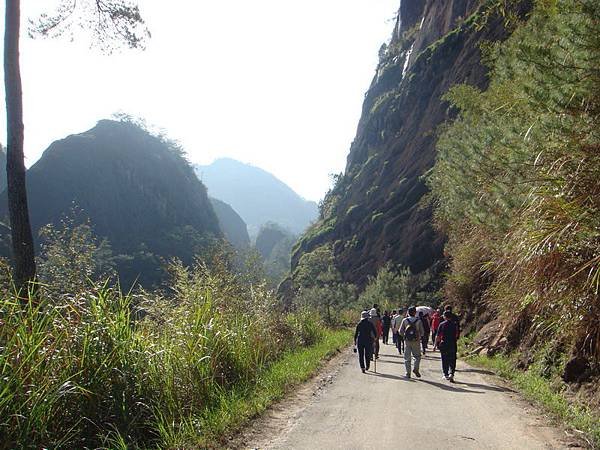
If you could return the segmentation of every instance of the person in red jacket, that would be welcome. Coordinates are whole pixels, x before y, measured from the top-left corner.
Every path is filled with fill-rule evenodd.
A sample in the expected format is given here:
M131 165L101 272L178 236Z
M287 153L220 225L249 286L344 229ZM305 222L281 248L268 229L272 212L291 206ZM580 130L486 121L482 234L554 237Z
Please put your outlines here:
M370 321L375 327L377 334L377 336L374 342L374 355L375 359L379 359L379 339L383 333L383 328L381 319L377 310L374 306L370 311Z
M442 320L442 313L441 309L434 311L431 322L432 337L433 345L433 350L435 351L437 347L436 337L438 328Z

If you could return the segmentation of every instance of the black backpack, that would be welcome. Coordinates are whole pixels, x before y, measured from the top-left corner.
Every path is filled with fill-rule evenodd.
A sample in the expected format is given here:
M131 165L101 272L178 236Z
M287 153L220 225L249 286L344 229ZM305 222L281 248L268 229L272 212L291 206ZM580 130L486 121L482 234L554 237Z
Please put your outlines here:
M417 328L418 319L411 322L409 319L405 319L407 320L407 325L405 329L404 338L409 341L416 341L418 337Z

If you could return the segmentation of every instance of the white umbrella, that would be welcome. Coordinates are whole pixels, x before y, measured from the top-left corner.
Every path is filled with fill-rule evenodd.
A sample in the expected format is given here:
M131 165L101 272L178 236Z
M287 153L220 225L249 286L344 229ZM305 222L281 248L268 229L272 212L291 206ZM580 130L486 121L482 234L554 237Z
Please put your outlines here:
M432 308L428 306L417 306L416 308L417 312L417 316L419 312L423 312L423 315L432 315L433 313L433 308Z

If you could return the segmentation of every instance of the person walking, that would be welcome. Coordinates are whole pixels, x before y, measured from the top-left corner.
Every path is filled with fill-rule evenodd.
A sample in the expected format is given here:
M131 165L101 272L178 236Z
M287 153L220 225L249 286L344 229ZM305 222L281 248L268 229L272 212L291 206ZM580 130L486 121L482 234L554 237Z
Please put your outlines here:
M393 345L397 347L397 328L394 328L394 323L397 316L397 311L393 309L391 317L391 322L390 324L392 332L392 337Z
M431 328L430 327L428 315L424 315L423 311L419 311L418 315L423 327L423 334L421 337L421 342L423 355L425 355L428 348L428 344L430 332Z
M396 348L398 349L398 353L401 354L404 350L404 337L399 334L399 330L402 322L404 318L403 311L400 307L397 314L392 322L392 329L396 331Z
M376 338L373 344L374 348L374 355L375 359L379 359L379 349L380 351L379 338L381 337L383 328L381 319L375 306L370 310L369 314L370 318L369 319L375 328L376 332Z
M376 330L374 326L369 320L370 316L369 312L365 310L361 312L361 319L356 327L354 337L354 343L355 349L358 353L359 363L362 373L369 369L373 351L373 344L376 337Z
M416 315L416 306L411 306L408 310L408 316L402 322L398 333L404 338L405 344L404 361L405 359L406 378L411 378L411 356L414 360L413 372L418 378L422 377L419 370L421 358L421 339L424 334L422 323Z
M443 311L440 308L439 310L435 310L433 314L432 313L431 326L433 349L435 351L437 347L437 343L436 340L437 330L442 320Z
M385 311L383 316L381 320L382 320L382 339L384 344L387 345L389 340L389 333L391 325L391 319L390 315L388 311Z
M460 338L461 332L460 322L460 318L454 313L451 305L446 305L445 307L444 314L444 318L446 312L449 312L450 314L451 319L455 324L457 328L457 339Z
M456 370L457 350L457 341L459 334L459 330L451 311L446 310L444 313L444 320L439 326L437 332L437 343L441 353L443 375L445 379L454 382L454 375Z

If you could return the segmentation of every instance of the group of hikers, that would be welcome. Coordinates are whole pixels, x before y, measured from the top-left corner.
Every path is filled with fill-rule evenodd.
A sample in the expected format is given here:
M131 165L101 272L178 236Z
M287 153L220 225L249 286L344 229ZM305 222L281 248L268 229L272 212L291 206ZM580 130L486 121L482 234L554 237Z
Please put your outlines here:
M434 350L439 349L441 355L443 376L447 380L453 383L456 368L457 350L457 342L460 336L460 326L458 317L454 314L450 305L444 307L437 310L427 307L410 306L405 315L402 307L391 312L387 311L381 316L378 304L374 304L370 310L366 309L361 312L361 319L356 328L354 338L354 351L358 353L359 364L363 373L370 369L371 362L378 360L380 347L379 341L380 337L384 345L389 344L389 333L392 332L392 341L400 354L404 353L404 359L406 372L405 377L410 379L412 372L417 378L421 378L420 367L421 357L427 353L430 337Z

